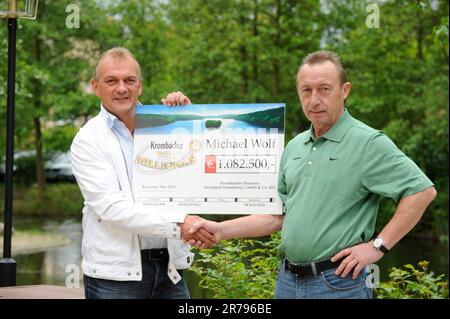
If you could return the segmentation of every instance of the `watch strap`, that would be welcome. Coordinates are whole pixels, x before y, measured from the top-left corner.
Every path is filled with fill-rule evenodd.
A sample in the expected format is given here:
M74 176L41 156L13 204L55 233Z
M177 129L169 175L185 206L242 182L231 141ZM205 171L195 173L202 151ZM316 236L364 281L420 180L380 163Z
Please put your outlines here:
M389 251L382 243L379 248L379 250L383 252L385 254L387 254Z

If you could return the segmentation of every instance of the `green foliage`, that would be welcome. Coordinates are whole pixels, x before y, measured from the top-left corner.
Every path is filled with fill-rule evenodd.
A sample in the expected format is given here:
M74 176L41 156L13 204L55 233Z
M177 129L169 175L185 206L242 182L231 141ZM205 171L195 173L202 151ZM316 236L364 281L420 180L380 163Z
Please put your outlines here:
M238 115L234 115L223 117L226 118L232 118L246 122L258 126L269 128L277 128L282 130L284 127L284 119L283 114L284 108L280 107L282 108L271 109L263 111L259 111L251 113Z
M30 186L25 186L17 185L14 189L13 211L16 214L32 216L71 216L80 214L83 206L83 198L76 183L60 183L56 184L50 184L47 186L45 199L42 201L39 199L37 186L34 184ZM0 213L2 213L4 208L4 197L1 193L0 204Z
M448 234L448 88L448 47L444 50L440 43L435 43L435 27L444 28L448 14L448 1L436 1L435 6L428 2L413 2L405 0L380 2L380 29L368 29L364 22L367 14L364 9L367 2L356 0L330 2L329 25L330 30L338 30L342 32L330 32L326 47L341 53L352 88L348 101L348 108L352 115L373 127L383 130L405 154L415 161L418 165L436 185L438 196L422 219L418 227L413 230L413 234L422 235L425 229L427 236L444 237ZM379 215L380 225L384 225L393 215L395 207L385 202L381 207Z
M222 122L221 120L207 120L205 123L205 127L208 128L219 128L221 126Z
M201 278L199 285L212 291L215 298L273 298L274 293L277 270L280 261L277 250L280 240L280 234L275 232L268 241L259 241L248 239L238 239L230 241L223 241L213 249L205 249L198 252L199 255L190 270L195 272Z
M102 50L106 50L114 46L123 46L131 50L139 62L141 67L143 91L139 101L145 104L153 104L152 101L158 101L169 92L175 90L174 84L170 80L170 73L168 69L168 60L171 55L168 50L170 43L169 37L170 31L169 32L170 25L167 24L167 12L163 11L161 7L160 1L154 0L145 1L137 0L131 0L123 1L113 0L105 4L105 10L102 14L109 19L109 28L103 30L103 36L98 37L97 40L102 46ZM188 19L186 15L183 19ZM176 76L181 76L178 72Z
M176 87L188 93L194 103L219 103L284 102L288 105L286 118L292 119L286 125L287 140L308 126L300 110L295 85L295 74L302 57L319 47L322 34L326 27L320 7L320 2L314 0L296 1L241 0L211 1L192 0L194 1L171 0L165 7L168 14L171 31L168 38L169 46L169 66L173 74L172 78Z
M36 175L35 164L36 166L36 159L35 155L30 155L32 156L27 156L16 159L14 161L15 170L13 176L15 182L21 184L26 185L30 185L35 181Z
M429 261L422 261L418 263L420 269L416 269L413 265L408 264L403 267L407 269L394 268L389 273L390 281L380 284L380 287L375 290L376 298L381 299L386 299L390 298L397 299L436 299L449 298L448 282L443 275L435 277L434 273L428 270Z
M60 151L65 152L69 150L71 143L77 132L78 128L71 124L67 125L61 126L56 126L50 129L44 130L43 137L45 148L46 153L56 151Z
M352 115L372 126L385 131L401 150L418 164L436 185L438 196L413 232L417 235L433 236L448 242L449 183L448 178L448 97L448 16L449 4L447 0L425 1L395 0L377 1L380 11L380 28L370 29L364 24L369 13L364 9L374 1L351 0L331 1L304 0L300 1L282 0L198 0L142 1L40 0L38 20L20 20L17 36L16 107L15 150L33 149L38 139L36 120L41 121L86 119L99 111L99 100L89 89L93 69L100 54L114 46L125 46L133 52L141 65L143 77L143 94L140 100L145 104L154 103L171 91L180 90L187 94L194 103L229 103L286 102L285 142L310 126L300 108L295 85L296 70L306 54L321 48L334 50L342 56L352 88L348 101L348 108ZM5 133L7 42L6 21L0 31L0 157L4 155ZM43 150L64 149L71 135L69 127L44 132ZM66 6L73 3L80 5L81 29L65 28ZM380 228L394 213L394 205L383 203L379 213Z
M213 249L206 249L198 251L196 260L189 270L195 272L201 279L199 283L200 287L209 289L213 294L213 298L273 298L278 267L280 260L277 249L280 242L280 233L274 233L267 242L247 239L238 239L230 241L223 241ZM393 298L398 299L412 299L449 298L448 283L444 274L436 277L432 271L428 271L429 262L423 261L418 264L421 269L416 269L410 264L404 266L407 270L393 267L389 275L390 281L380 283L380 287L375 290L375 296L379 299Z
M449 28L449 17L447 16L448 17L443 17L441 20L441 25L437 26L433 28L433 33L436 41L440 43L443 48L447 47L448 50Z

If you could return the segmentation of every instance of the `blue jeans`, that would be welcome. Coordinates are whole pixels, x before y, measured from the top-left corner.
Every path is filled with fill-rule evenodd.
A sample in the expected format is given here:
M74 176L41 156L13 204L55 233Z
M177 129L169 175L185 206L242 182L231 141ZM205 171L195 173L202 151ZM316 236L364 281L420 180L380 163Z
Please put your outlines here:
M151 260L148 258L142 258L142 270L143 276L141 281L122 281L108 280L89 277L85 275L83 279L85 294L86 299L189 299L190 297L184 278L176 284L171 281L167 275L167 261ZM180 269L179 274L182 275Z
M367 275L366 271L362 271L354 281L352 278L351 273L344 278L334 275L335 268L320 273L316 276L301 278L285 270L284 264L284 260L280 263L275 291L275 299L372 299L372 290L365 285Z

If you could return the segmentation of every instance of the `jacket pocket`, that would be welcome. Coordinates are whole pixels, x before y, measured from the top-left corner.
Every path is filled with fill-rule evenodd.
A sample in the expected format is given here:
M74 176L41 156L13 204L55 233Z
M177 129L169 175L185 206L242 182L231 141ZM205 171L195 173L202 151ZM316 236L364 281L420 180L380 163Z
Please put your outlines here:
M128 260L131 258L133 245L133 234L126 232L100 220L97 220L92 228L92 237L94 238L94 242L88 244L90 247L92 244L92 254L96 259L100 258L103 259L121 259Z

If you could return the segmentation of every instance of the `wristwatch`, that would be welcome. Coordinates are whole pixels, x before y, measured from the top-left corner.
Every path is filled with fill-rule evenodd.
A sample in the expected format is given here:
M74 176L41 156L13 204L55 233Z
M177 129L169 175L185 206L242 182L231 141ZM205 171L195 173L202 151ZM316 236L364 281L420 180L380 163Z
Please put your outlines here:
M378 237L373 240L373 247L379 250L385 254L389 251L384 245L383 239L382 239Z

